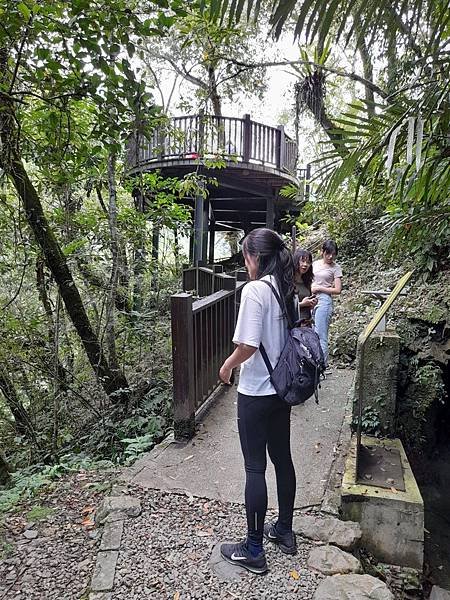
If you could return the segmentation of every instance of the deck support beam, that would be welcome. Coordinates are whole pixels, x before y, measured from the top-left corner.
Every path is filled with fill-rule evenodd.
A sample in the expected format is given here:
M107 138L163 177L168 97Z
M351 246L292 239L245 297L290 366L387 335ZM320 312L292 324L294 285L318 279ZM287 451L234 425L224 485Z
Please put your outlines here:
M151 253L152 257L152 269L151 286L153 290L157 289L158 271L159 248L160 234L160 228L154 225L153 224Z
M198 263L202 261L203 241L204 204L205 204L203 196L199 194L195 199L194 221L193 250L193 264L198 266Z
M205 200L204 203L203 217L202 238L202 255L201 260L206 264L207 260L208 246L208 238L210 215L210 204L209 200Z
M266 200L266 227L273 230L274 228L274 196L272 195L273 196L268 196Z
M214 212L210 203L209 218L209 239L208 264L214 264L215 244L215 223Z

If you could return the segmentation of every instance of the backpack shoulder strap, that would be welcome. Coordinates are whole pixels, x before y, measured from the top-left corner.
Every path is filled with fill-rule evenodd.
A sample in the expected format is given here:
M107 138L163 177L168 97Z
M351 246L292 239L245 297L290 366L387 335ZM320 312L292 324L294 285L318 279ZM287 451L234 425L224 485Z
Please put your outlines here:
M279 305L283 315L287 317L288 325L291 329L292 327L289 316L286 309L285 304L282 300L278 292L272 284L272 283L266 280L259 280L266 284L270 287ZM259 347L260 352L269 373L272 374L273 368L271 364L266 351L262 343L261 343Z
M260 352L268 371L270 375L272 374L273 370L273 368L271 364L266 351L262 343L261 343L259 347Z
M271 289L281 309L283 316L285 316L288 322L288 326L290 330L294 326L291 320L287 311L287 308L284 301L282 300L280 295L271 282L270 282L266 280L259 280L262 282L268 285Z

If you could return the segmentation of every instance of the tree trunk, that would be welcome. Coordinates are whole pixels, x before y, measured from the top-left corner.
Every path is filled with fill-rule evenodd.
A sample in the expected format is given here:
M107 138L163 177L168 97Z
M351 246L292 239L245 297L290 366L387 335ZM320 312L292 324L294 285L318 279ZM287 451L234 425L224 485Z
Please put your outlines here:
M0 485L4 485L8 483L10 476L9 466L3 456L1 452L0 453Z
M387 51L387 90L388 94L392 94L397 88L397 38L395 32L391 32L389 36Z
M108 186L109 194L108 217L111 241L111 247L112 261L107 303L105 332L108 350L110 367L115 374L125 380L125 376L121 371L117 355L116 344L115 321L115 308L119 270L119 246L117 226L117 208L116 201L117 197L115 176L116 160L116 156L114 152L110 152L108 159ZM128 388L127 382L124 386Z
M16 429L19 435L22 435L31 441L35 441L34 429L28 413L18 396L13 383L6 369L0 365L0 390L3 394L7 405L13 416Z
M209 96L213 107L213 111L215 116L222 116L221 103L221 99L218 93L216 76L214 67L210 66L208 68L209 92Z
M133 309L134 312L140 312L142 307L143 281L146 265L147 254L146 245L146 231L145 226L144 227L136 238L134 245L133 258ZM144 210L144 198L141 190L135 189L134 191L134 195L136 210L143 212Z
M373 79L373 69L372 60L370 54L363 36L358 37L358 48L362 61L364 78L370 81L374 80ZM365 94L365 98L367 102L366 108L368 117L371 118L375 116L375 111L374 102L375 102L373 90L368 87L369 86L364 86Z
M44 266L44 261L40 255L36 261L36 282L39 296L44 308L47 317L48 325L48 335L49 345L53 353L50 362L54 364L54 373L57 384L57 393L65 392L66 386L67 371L59 359L58 351L59 345L59 336L57 332L58 326L55 322L51 305L48 297L45 279Z
M20 159L16 155L11 162L8 174L11 178L24 207L28 223L33 232L56 282L67 311L83 345L90 363L103 388L108 395L115 394L117 399L124 402L128 399L127 383L124 377L119 373L115 373L110 369L87 315L80 295L64 256L44 213L39 197L26 172Z
M160 228L153 222L151 249L152 261L152 266L151 287L153 291L158 290L159 270L159 248L160 232Z

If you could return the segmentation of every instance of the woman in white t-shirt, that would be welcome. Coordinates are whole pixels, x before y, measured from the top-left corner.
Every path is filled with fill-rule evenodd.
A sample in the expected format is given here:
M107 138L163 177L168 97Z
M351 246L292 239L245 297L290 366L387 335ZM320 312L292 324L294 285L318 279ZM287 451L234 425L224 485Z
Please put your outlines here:
M287 337L287 321L270 287L264 281L270 282L284 300L290 319L295 322L294 291L294 268L291 254L280 236L270 229L260 228L250 232L243 241L243 254L251 282L243 288L240 307L233 341L236 346L235 350L225 361L220 370L220 380L229 384L232 370L241 365L238 389L238 427L246 474L245 499L247 519L247 537L242 543L222 544L221 553L223 558L254 573L262 574L268 570L263 545L263 536L278 545L283 552L293 555L296 551L296 542L292 527L292 521L296 482L290 447L290 406L278 397L270 381L269 373L259 350L262 343L273 367L277 364ZM277 522L264 524L267 507L267 492L265 474L267 460L266 449L275 467L278 496L279 512Z
M318 302L314 312L315 330L319 336L326 363L328 366L328 335L329 327L333 310L333 296L341 294L342 288L342 271L340 266L335 261L338 251L337 244L331 240L326 240L322 246L322 258L313 262L313 268L314 280L311 287L312 291L316 295Z

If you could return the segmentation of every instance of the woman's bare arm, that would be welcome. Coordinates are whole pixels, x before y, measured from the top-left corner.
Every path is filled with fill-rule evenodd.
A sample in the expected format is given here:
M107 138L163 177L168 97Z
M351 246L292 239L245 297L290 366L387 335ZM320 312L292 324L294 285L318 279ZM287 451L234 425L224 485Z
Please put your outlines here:
M312 284L312 293L325 293L329 295L339 295L342 291L342 281L340 277L334 279L334 283L333 287L326 287L314 284Z
M230 381L232 370L250 358L257 350L257 348L246 344L239 344L235 349L231 355L226 359L221 368L219 372L219 377L222 382L226 384L230 384Z

